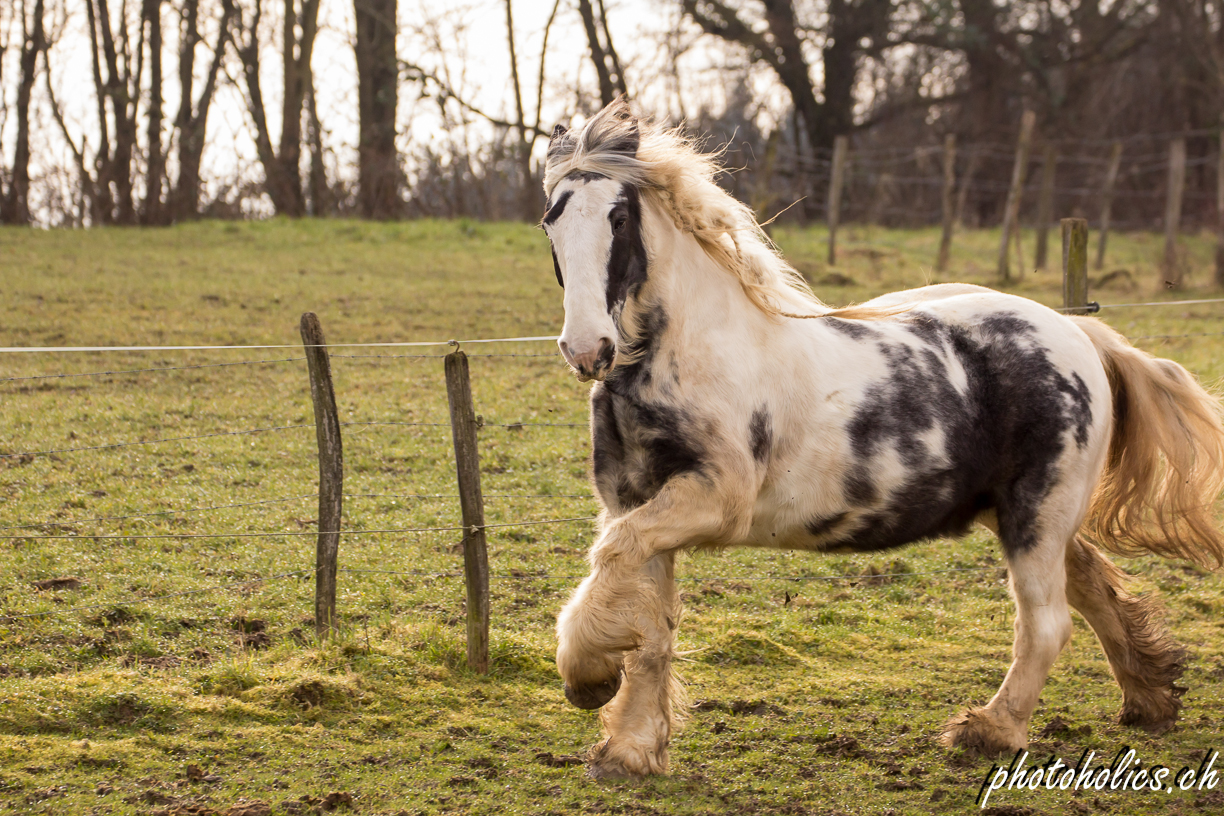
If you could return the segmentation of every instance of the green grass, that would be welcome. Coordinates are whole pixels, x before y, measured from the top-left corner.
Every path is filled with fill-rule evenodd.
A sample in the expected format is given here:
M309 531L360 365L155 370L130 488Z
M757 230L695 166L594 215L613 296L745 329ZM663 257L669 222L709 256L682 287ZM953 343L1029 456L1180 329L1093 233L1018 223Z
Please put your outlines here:
M461 564L454 532L358 535L342 540L341 568L338 586L343 636L321 647L313 642L311 577L274 577L313 566L316 467L308 381L299 348L248 351L0 355L0 378L201 365L185 370L0 381L0 453L41 451L287 425L307 426L265 433L0 460L0 526L74 539L0 539L0 615L51 614L0 621L0 812L75 813L220 812L257 799L277 813L306 812L344 792L358 813L968 813L991 762L936 747L940 725L960 705L988 700L1008 667L1013 614L997 545L985 532L869 557L738 551L683 559L685 677L696 708L672 745L672 775L639 783L595 783L565 762L597 738L596 716L567 706L553 664L555 614L583 571L590 521L492 530L493 670L482 678L465 669ZM563 319L544 235L519 224L278 222L196 224L162 231L0 232L0 346L296 344L299 314L315 310L331 343L552 335ZM1192 653L1183 723L1159 738L1116 725L1120 695L1093 635L1077 617L1075 638L1054 669L1033 722L1033 758L1076 760L1085 747L1109 756L1129 743L1145 762L1196 766L1203 749L1224 747L1224 586L1219 577L1153 558L1125 562L1168 604L1172 629ZM346 527L354 531L449 526L460 520L455 498L407 498L456 492L449 430L444 424L345 428ZM958 234L950 272L932 272L937 232L851 228L842 234L843 263L826 268L824 231L778 228L775 238L827 301L839 304L941 279L991 283L998 233ZM485 427L480 434L488 522L592 516L585 427ZM447 423L440 346L405 349L333 349L340 417L347 422ZM551 343L464 346L471 358L475 404L488 423L586 423L586 388L569 377ZM1179 361L1212 383L1224 376L1224 304L1107 310L1102 315L1144 347ZM1128 270L1089 295L1103 304L1220 295L1209 288L1212 241L1192 236L1184 242L1191 289L1177 295L1159 291L1158 237L1116 235L1107 272ZM1217 792L1161 794L1033 792L996 794L990 804L1044 812L1193 813L1224 801ZM1058 275L1031 272L1011 290L1058 306ZM282 537L136 538L169 533L249 533L261 530L302 534ZM788 577L913 572L909 577L789 581ZM33 582L69 577L80 587L39 590ZM156 512L168 515L73 524L77 520ZM1068 728L1041 735L1056 718ZM150 603L137 599L196 590Z

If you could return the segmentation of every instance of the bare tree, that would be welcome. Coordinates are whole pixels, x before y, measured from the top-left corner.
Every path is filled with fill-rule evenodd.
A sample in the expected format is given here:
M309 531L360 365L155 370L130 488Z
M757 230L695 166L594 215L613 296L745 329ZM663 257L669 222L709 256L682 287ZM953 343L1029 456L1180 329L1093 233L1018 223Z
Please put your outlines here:
M388 218L396 216L400 209L401 174L395 143L398 79L398 64L395 45L397 29L397 0L355 0L356 28L356 59L358 71L359 123L358 167L359 181L358 199L361 213L368 218Z
M600 89L601 104L607 106L619 95L627 95L626 84L618 56L614 48L607 22L607 16L603 0L598 0L599 6L598 20L590 0L577 0L588 42L591 58L595 68Z
M812 30L800 24L793 0L761 0L758 12L765 26L755 26L745 21L739 11L721 0L681 0L685 13L707 33L743 47L751 61L768 64L790 95L795 109L803 121L808 138L814 149L830 150L835 136L849 132L853 126L853 108L858 56L869 44L874 47L887 33L891 4L888 0L828 0L828 27L821 52L824 80L819 89L812 77L813 72L805 53L805 38Z
M44 27L44 0L35 0L32 15L28 14L26 2L22 0L20 8L21 28L23 38L20 56L20 73L16 105L17 127L14 162L8 174L9 182L8 188L0 198L0 222L11 224L30 224L29 194L30 180L29 174L30 151L30 107L32 92L37 74L37 59L46 47Z
M211 60L208 64L204 86L197 98L195 94L195 72L196 48L204 42L200 30L200 0L184 0L178 12L180 16L179 68L180 102L174 122L176 133L178 176L170 197L170 215L176 222L198 217L201 180L200 172L208 118L230 34L230 24L236 11L232 0L222 0L217 38L211 49Z
M150 63L150 97L147 113L147 145L146 194L141 219L142 223L155 225L164 223L165 217L162 197L165 172L165 157L162 144L163 102L162 54L163 42L161 20L161 7L163 0L144 0L142 8L142 25L148 28L148 47Z
M283 102L279 148L274 150L268 125L260 75L260 27L262 16L262 0L252 0L250 17L240 9L232 17L233 40L244 71L248 106L255 128L257 154L265 172L265 188L278 214L299 217L307 214L300 170L302 119L307 90L313 79L310 67L317 27L319 0L300 0L300 12L297 0L284 0L282 31Z

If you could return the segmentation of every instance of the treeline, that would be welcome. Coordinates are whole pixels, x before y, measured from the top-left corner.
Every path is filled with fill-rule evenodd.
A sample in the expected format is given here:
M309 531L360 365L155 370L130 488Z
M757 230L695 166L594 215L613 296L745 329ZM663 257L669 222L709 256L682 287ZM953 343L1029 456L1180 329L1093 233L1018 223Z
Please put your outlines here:
M821 218L833 140L850 136L849 216L886 223L929 222L941 179L938 151L949 133L957 138L962 220L997 224L1007 191L1018 124L1025 109L1037 112L1033 162L1052 163L1058 178L1058 214L1091 213L1114 150L1122 150L1114 217L1121 225L1150 226L1161 221L1162 159L1171 134L1187 135L1186 223L1214 223L1220 122L1224 107L1224 3L1199 0L1120 0L1111 3L972 0L672 0L647 8L663 22L654 38L637 38L630 54L614 37L608 14L629 16L643 9L596 0L554 0L541 30L516 29L514 0L495 1L508 54L509 90L501 110L484 108L445 66L476 45L438 37L405 37L398 0L353 0L344 17L356 72L351 105L356 149L342 149L321 104L317 57L321 0L11 0L0 6L0 221L15 224L166 224L205 216L238 217L267 213L301 216L536 218L543 148L554 121L592 111L623 93L661 120L682 121L728 150L728 185L767 216L801 200L783 218ZM254 158L251 166L209 153L220 88L240 100ZM587 58L580 72L560 74L545 69L565 27L581 33ZM406 139L402 105L406 99L435 118L440 138ZM89 117L70 115L64 89L88 97ZM71 36L82 49L55 48Z

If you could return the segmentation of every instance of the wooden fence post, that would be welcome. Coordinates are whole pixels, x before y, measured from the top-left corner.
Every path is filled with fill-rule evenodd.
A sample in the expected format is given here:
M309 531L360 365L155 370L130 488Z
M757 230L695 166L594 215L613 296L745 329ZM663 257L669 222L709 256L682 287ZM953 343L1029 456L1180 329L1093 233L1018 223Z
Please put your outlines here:
M948 264L953 233L955 216L954 204L955 182L956 134L949 133L945 136L943 152L942 224L942 230L936 269L941 272L946 270Z
M1177 238L1179 230L1185 179L1186 148L1184 138L1171 140L1169 151L1169 165L1165 219L1165 242L1163 264L1164 281L1167 287L1173 289L1180 288L1182 283L1182 269L1177 256Z
M1056 169L1058 159L1057 148L1052 144L1047 143L1044 148L1042 172L1037 215L1037 238L1034 264L1036 268L1047 269L1048 234L1053 218Z
M1217 287L1224 287L1224 112L1220 118L1221 133L1220 131L1217 177L1217 242L1215 260L1215 282Z
M446 355L444 362L464 533L463 545L467 594L467 658L469 667L482 674L488 672L489 622L489 577L477 440L478 421L474 413L467 356L460 349Z
M1061 220L1063 259L1063 297L1065 313L1074 314L1083 314L1089 311L1087 298L1088 294L1088 226L1086 218L1066 218Z
M343 481L343 464L340 428L327 348L320 322L316 314L308 312L301 316L300 329L308 366L319 456L319 508L316 559L315 627L317 636L322 639L339 630L336 614L336 582L339 540L342 515Z
M1112 203L1124 145L1119 141L1115 141L1112 146L1104 184L1099 240L1095 268L1099 271L1103 269L1106 249L1107 238L1111 217Z
M1006 283L1011 281L1009 265L1009 246L1012 236L1012 230L1016 229L1020 206L1023 195L1023 189L1033 128L1035 123L1036 113L1031 110L1025 110L1022 117L1012 176L1005 207L998 261L998 274L1001 282Z
M836 233L839 221L839 216L842 188L844 184L845 167L848 150L848 136L836 136L835 140L827 202L828 238L828 265L836 265Z
M955 217L955 223L962 227L966 227L966 209L970 190L972 186L974 177L981 163L981 154L971 146L968 149L969 159L958 190ZM974 226L978 225L975 218Z

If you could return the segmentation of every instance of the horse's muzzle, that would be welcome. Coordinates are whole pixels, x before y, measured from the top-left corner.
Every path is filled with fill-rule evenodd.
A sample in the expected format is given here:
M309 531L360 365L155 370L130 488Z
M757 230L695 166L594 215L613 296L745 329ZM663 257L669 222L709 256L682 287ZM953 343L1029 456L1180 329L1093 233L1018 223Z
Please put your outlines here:
M614 366L617 352L615 342L609 337L600 338L598 349L578 353L573 351L565 341L559 342L560 348L566 360L576 372L580 380L584 382L592 380L603 381Z
M567 682L564 689L566 698L572 705L585 710L594 710L602 707L615 697L619 690L621 683L621 677L619 673L610 679L601 683L589 686L581 686L573 689Z

